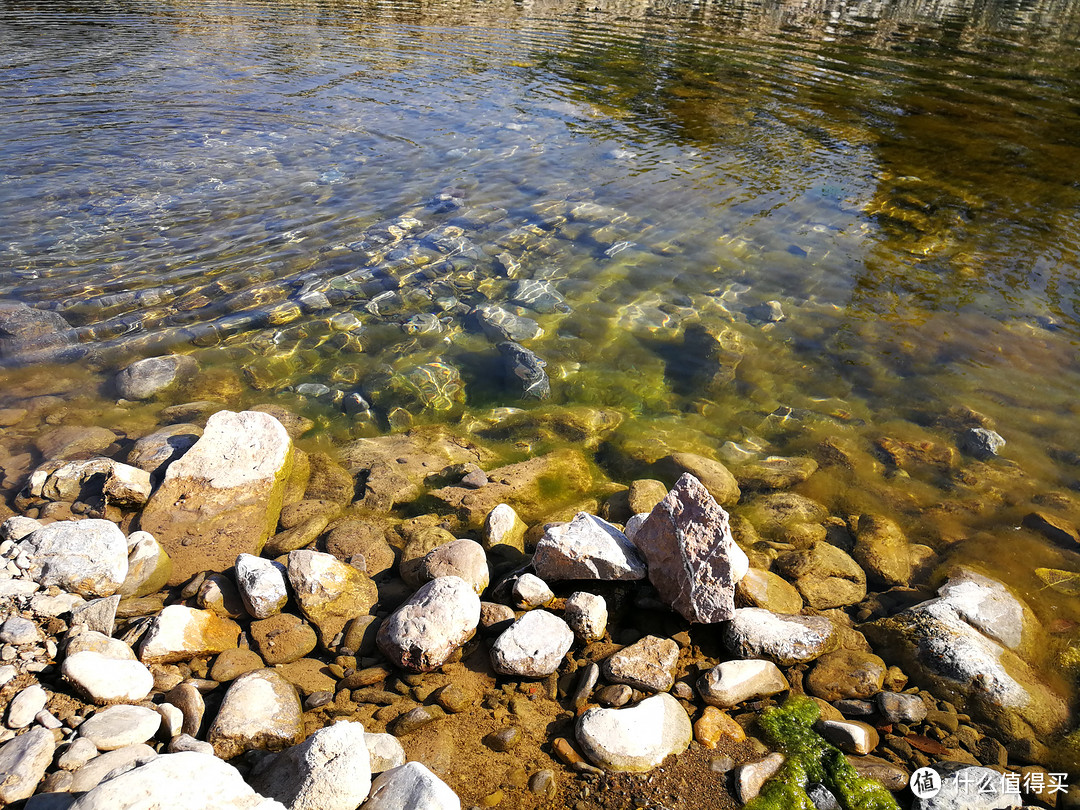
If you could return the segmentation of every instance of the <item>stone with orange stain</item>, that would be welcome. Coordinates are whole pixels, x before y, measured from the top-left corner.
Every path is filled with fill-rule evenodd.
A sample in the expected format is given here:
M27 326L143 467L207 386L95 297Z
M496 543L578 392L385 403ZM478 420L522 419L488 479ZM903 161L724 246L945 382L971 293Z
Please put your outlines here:
M140 646L139 657L145 664L168 663L217 654L229 649L236 648L240 631L239 625L210 611L195 609L180 605L171 605L164 608L153 621Z
M747 737L741 725L722 710L714 706L706 706L699 717L694 723L694 737L697 742L707 748L716 748L721 740L727 739L738 743Z

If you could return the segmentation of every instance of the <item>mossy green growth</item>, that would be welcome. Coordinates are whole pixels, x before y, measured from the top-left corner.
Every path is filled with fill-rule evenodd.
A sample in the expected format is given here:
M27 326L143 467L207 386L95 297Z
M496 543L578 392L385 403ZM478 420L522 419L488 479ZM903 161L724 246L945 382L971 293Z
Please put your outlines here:
M814 810L814 804L804 789L811 782L823 783L835 795L844 810L899 810L897 803L889 791L876 781L859 775L840 750L830 744L813 730L812 725L819 717L819 707L807 697L791 695L781 707L766 710L758 721L767 738L779 748L787 758L778 773L764 785L760 793L746 805L746 810Z

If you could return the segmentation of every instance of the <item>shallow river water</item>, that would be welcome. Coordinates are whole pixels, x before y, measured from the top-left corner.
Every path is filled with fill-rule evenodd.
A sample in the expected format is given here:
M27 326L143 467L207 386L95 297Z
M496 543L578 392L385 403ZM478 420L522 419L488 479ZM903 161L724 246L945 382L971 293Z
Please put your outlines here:
M1080 522L1080 352L1080 6L1074 2L668 2L569 1L179 2L7 3L0 7L0 296L59 312L76 330L69 363L43 365L35 355L7 357L0 394L7 408L32 395L75 390L86 421L115 425L142 412L111 406L110 373L136 358L178 352L195 354L209 382L192 395L238 405L277 400L314 418L327 444L435 420L480 430L513 408L609 408L623 423L598 458L614 478L634 476L621 450L650 443L734 459L746 451L808 456L826 441L852 448L848 465L823 468L804 488L839 514L881 511L899 520L912 540L991 568L1032 599L1043 619L1068 635L1080 619L1074 588L1047 588L1035 568L1080 572L1080 556L1018 526L1032 508ZM477 324L474 308L485 303L524 319L520 340L548 364L551 400L525 403L502 380L497 340ZM958 434L981 418L1008 443L985 465L953 451ZM889 466L889 442L919 442L929 460ZM541 449L527 437L505 432L507 457Z

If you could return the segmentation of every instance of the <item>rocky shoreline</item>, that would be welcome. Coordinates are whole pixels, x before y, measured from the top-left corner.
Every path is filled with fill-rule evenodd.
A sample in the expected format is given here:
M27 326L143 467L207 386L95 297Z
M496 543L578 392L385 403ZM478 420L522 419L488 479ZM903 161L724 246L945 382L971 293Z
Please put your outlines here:
M5 727L0 733L0 803L36 808L177 807L293 808L622 807L686 808L803 806L960 808L973 796L914 800L907 786L911 770L932 765L950 778L963 767L979 793L992 781L994 807L1080 807L1080 789L1067 788L1076 753L1065 695L1044 677L1051 651L1046 629L1010 587L967 564L944 567L936 549L908 541L898 524L879 514L836 515L804 492L821 466L845 463L838 445L801 457L707 456L675 450L647 459L648 476L611 482L595 467L597 415L566 409L537 416L537 429L560 436L564 446L508 464L475 437L436 426L354 441L333 456L296 445L312 423L275 405L235 412L198 401L165 408L156 428L123 445L105 428L54 425L38 439L39 457L10 502L13 514L0 527L0 697ZM976 458L997 452L990 430L972 428L959 448ZM926 462L937 450L891 441L879 452ZM137 388L145 377L122 372L118 384Z

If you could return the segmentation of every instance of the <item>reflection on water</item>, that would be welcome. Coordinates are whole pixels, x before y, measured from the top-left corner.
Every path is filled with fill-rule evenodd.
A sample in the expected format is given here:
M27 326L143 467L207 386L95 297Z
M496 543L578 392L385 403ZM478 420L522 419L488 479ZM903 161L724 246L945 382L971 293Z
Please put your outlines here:
M848 465L825 468L807 484L837 514L883 511L902 521L913 539L941 548L958 541L995 549L1001 570L1013 571L1007 548L1024 511L1047 502L1076 521L1080 470L1076 425L1080 179L1080 5L1074 2L918 3L447 2L8 3L0 12L0 295L58 311L76 329L81 369L94 385L131 358L177 351L194 353L217 389L203 393L239 404L280 396L309 412L333 441L447 417L490 427L492 408L525 407L502 383L497 342L512 335L547 362L554 404L617 408L627 417L604 457L614 473L633 476L620 449L651 441L716 453L725 442L782 454L820 452L822 441L853 447ZM959 410L982 413L1008 440L1002 463L882 470L879 440L952 443ZM15 367L5 387L6 402L24 397L32 378ZM1046 596L1045 613L1080 619L1075 600ZM1051 567L1080 569L1080 557L1055 550ZM86 398L87 412L104 422L120 417Z

